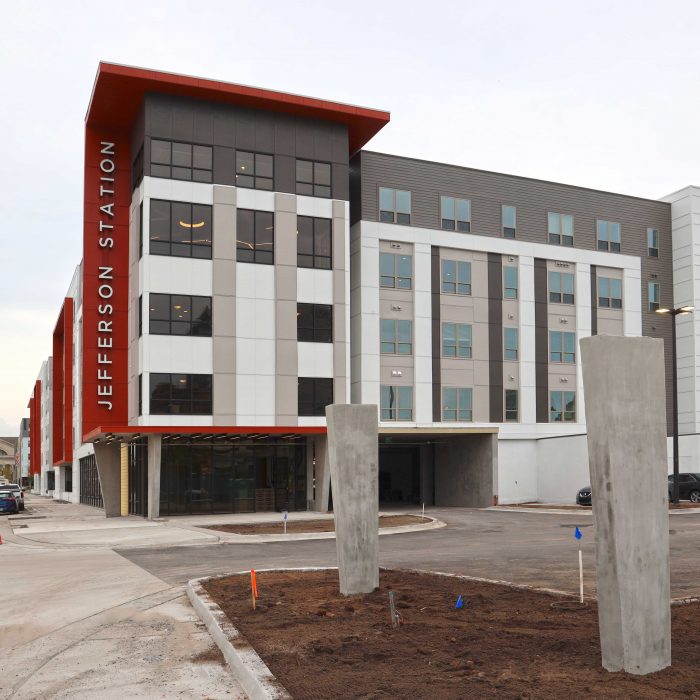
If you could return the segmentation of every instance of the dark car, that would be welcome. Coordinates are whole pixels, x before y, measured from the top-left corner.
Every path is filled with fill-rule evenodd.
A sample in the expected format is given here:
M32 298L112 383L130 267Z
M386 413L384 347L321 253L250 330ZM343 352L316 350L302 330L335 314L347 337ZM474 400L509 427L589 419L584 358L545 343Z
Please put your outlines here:
M8 490L0 490L0 513L18 513L19 509L18 502L13 492Z
M592 505L591 494L591 486L586 486L577 491L576 502L577 505L584 505L588 506Z
M13 492L15 496L18 503L19 510L22 511L25 509L24 502L24 491L18 484L14 483L8 483L1 486L0 485L0 489L5 490L9 490Z
M689 500L694 503L700 503L700 474L696 473L681 473L679 476L679 500ZM674 478L672 474L668 476L668 482L669 502L673 499Z

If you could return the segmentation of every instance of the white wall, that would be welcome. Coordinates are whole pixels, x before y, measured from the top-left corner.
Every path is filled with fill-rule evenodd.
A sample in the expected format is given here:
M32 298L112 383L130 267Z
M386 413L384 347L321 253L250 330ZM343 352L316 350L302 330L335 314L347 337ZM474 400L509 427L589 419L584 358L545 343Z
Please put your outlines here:
M496 491L499 504L520 503L538 500L537 457L537 440L497 440L498 448L498 479Z
M540 502L565 503L574 503L577 491L582 487L590 484L590 479L588 463L587 439L585 435L570 436L542 439L537 441L537 464L538 484L537 489Z

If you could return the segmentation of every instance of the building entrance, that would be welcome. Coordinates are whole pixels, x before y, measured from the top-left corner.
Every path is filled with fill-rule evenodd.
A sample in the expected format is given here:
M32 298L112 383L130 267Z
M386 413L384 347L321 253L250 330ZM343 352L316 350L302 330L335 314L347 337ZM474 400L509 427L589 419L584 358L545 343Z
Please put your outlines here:
M419 451L416 446L379 444L379 503L389 505L418 504L420 500L420 468Z

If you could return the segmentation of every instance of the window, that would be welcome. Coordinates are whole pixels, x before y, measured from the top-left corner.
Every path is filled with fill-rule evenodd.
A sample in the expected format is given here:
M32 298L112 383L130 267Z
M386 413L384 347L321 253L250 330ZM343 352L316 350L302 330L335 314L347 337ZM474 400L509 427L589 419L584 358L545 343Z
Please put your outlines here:
M598 306L602 308L607 308L622 309L622 280L618 279L602 277L598 277Z
M576 393L573 391L552 391L550 394L550 422L576 422L576 410L575 401Z
M143 375L139 373L138 378L138 414L139 416L143 415Z
M550 244L566 246L573 246L574 240L573 216L551 212L548 212L548 239Z
M307 195L326 198L331 198L331 163L309 161L296 159L296 193L302 195Z
M210 337L212 333L212 297L181 295L158 294L152 293L149 296L149 334Z
M332 343L332 305L303 303L297 303L297 323L298 341L303 342L313 342Z
M150 242L150 254L211 259L212 253L212 206L151 199L150 204L150 228L149 232Z
M264 154L241 151L236 151L235 182L236 186L241 187L268 190L273 190L273 156L268 154Z
M237 262L243 262L265 264L274 264L274 216L272 212L237 209L237 227L236 231L237 255Z
M320 269L331 269L332 257L332 236L331 219L297 216L297 265L300 267Z
M503 297L506 299L518 299L518 271L517 267L511 266L503 266L503 282L504 286L503 291Z
M462 261L447 260L443 259L441 262L441 289L442 293L464 295L471 295L471 263Z
M333 378L311 378L299 377L298 382L298 416L325 416L325 407L333 403Z
M441 223L442 229L449 230L455 230L463 232L470 232L471 211L470 200L444 196L440 196Z
M141 259L143 254L143 201L139 206L139 219L138 223L139 227L139 259Z
M403 255L388 253L380 253L380 286L385 288L412 289L412 256Z
M504 205L502 207L502 225L503 237L508 238L516 238L516 206Z
M659 257L658 242L658 230L653 228L647 228L647 235L648 257Z
M380 388L380 420L409 421L413 419L413 386L390 386L382 385Z
M518 409L518 390L514 389L505 389L505 421L513 421L517 422L519 420Z
M379 203L380 215L379 220L383 222L403 224L411 224L411 192L379 187Z
M150 176L208 183L212 183L212 147L192 144L155 139L151 139L150 170Z
M620 252L621 228L619 223L597 220L597 246L598 250L614 252Z
M386 354L410 355L412 352L412 321L406 320L380 319L380 339L381 353Z
M657 311L660 307L660 287L659 283L655 282L649 282L648 285L648 293L649 311Z
M575 363L575 333L571 332L549 331L550 351L550 362L555 363L560 363L571 364Z
M548 273L549 291L549 299L550 303L575 304L574 287L574 274L551 271Z
M504 360L517 361L518 357L518 328L505 327L504 330Z
M176 374L150 373L150 413L157 415L212 415L212 375L206 374Z
M442 323L442 357L468 358L472 358L472 326L467 324Z
M143 312L142 314L143 308L142 295L140 295L138 302L137 314L138 322L138 337L142 337L142 320Z
M472 421L472 388L465 388L445 387L443 391L442 421Z

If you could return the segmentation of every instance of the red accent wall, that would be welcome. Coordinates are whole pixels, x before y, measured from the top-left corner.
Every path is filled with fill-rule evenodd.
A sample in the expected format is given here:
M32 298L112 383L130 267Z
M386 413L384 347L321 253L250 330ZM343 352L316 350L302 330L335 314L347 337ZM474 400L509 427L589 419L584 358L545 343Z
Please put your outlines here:
M57 466L66 463L72 462L73 442L73 373L72 369L73 359L73 334L74 300L68 296L64 301L53 336L52 401L52 463Z
M82 431L84 436L98 426L124 425L128 423L128 293L130 166L129 139L127 133L88 126L86 130L85 157L83 269L82 360Z
M36 380L32 397L29 402L30 416L30 474L35 475L41 473L41 398L42 384L41 380Z

